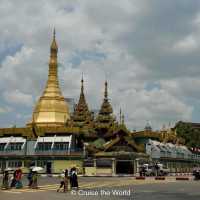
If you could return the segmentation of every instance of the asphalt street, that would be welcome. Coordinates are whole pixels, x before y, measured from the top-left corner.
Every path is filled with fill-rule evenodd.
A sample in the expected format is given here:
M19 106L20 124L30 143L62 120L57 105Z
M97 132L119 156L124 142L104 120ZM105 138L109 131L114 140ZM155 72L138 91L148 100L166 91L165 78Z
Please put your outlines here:
M152 179L146 180L136 180L132 177L79 177L79 181L80 189L77 191L70 191L66 193L61 192L57 193L56 190L59 185L59 178L45 177L46 178L40 177L39 182L39 190L28 189L26 186L27 183L25 177L23 181L24 185L24 189L0 190L0 200L38 200L64 200L68 199L72 200L77 199L96 199L94 200L103 199L108 199L112 200L116 199L127 200L131 199L140 200L193 200L200 200L200 181L176 181L172 179L161 181L156 181Z

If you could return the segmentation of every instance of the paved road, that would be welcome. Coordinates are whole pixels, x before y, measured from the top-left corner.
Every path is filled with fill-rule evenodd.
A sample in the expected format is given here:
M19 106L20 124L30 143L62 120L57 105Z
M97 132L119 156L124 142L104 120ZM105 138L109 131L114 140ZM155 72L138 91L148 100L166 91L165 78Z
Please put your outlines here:
M140 200L189 200L200 200L200 181L176 181L172 179L167 180L163 181L156 181L152 179L146 180L135 180L130 177L101 177L103 178L92 177L88 178L84 177L79 177L80 190L66 193L57 193L56 190L58 186L59 180L58 178L48 178L50 177L43 178L41 177L39 181L40 188L36 190L29 189L25 187L22 189L0 190L0 199L5 200L36 200L64 200L68 199L72 200L77 199L96 199L94 200L103 199L107 199L112 200L116 199L127 200L131 199ZM26 184L25 180L22 181Z

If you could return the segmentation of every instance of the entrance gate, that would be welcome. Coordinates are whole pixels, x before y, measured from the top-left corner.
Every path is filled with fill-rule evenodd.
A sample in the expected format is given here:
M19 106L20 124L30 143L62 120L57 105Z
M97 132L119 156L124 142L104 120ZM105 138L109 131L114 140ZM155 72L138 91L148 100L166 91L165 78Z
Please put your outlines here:
M116 174L133 174L134 172L134 168L133 161L131 160L116 160Z

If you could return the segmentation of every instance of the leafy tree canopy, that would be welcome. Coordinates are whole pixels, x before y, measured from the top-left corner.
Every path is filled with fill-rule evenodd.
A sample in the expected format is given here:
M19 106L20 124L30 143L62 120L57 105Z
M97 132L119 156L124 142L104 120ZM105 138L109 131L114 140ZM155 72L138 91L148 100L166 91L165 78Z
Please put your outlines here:
M193 127L191 123L178 122L176 125L176 132L178 137L181 137L185 139L185 142L188 147L200 147L200 129L196 128Z

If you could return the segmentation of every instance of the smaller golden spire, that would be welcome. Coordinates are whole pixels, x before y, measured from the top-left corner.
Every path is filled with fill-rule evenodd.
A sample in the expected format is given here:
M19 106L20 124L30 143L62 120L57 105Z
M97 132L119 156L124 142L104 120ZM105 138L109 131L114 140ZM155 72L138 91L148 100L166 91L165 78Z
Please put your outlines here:
M123 113L122 118L122 125L124 125L125 121L125 117Z
M105 86L104 99L107 100L108 100L108 85L106 80L105 82Z
M83 73L82 73L81 86L81 94L84 94L84 86Z
M121 107L120 110L120 125L122 122L122 116Z
M75 126L83 127L84 126L90 124L90 123L93 119L90 111L89 110L85 97L84 92L84 84L83 75L82 73L81 84L81 90L79 99L78 103L75 108L73 115L73 122Z
M106 80L105 82L105 86L104 97L103 102L100 109L95 121L97 122L95 123L96 129L101 130L106 128L106 129L112 126L115 122L115 117L113 115L113 110L111 105L108 99L108 85Z

